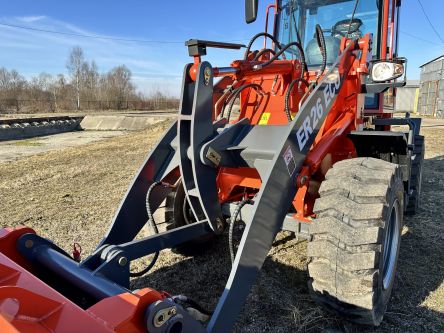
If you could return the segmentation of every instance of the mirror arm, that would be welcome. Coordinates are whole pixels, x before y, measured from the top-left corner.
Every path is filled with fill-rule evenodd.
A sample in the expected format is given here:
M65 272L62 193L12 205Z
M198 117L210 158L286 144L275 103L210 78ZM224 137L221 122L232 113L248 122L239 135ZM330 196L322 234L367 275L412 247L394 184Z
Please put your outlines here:
M361 89L361 93L382 93L386 91L390 88L395 88L402 87L406 85L406 80L399 82L395 82L375 83L371 83L363 84Z

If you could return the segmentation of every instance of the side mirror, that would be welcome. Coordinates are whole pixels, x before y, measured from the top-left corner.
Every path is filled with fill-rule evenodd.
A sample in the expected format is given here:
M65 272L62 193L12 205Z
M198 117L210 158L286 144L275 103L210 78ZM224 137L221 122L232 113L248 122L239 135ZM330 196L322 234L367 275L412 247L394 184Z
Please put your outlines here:
M257 17L258 7L258 0L245 0L245 19L247 24L251 23L255 21Z

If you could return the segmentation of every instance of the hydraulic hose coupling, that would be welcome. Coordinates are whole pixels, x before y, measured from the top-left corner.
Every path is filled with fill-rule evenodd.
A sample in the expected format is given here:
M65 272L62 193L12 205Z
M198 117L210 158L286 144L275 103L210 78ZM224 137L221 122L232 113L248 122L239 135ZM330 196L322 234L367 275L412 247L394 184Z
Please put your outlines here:
M172 184L165 182L160 182L161 185L166 188L172 188L172 189L176 188L176 186Z
M80 262L81 261L81 257L82 249L79 243L74 243L73 246L73 252L72 254L73 258L76 262Z

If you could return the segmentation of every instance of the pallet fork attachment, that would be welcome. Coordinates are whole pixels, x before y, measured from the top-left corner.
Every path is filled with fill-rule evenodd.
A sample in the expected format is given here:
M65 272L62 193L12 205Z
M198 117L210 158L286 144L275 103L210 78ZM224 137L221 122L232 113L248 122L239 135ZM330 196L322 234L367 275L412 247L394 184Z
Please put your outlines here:
M157 312L172 308L183 317L180 322L184 332L229 332L241 308L277 234L281 229L291 202L297 190L297 179L306 155L329 112L354 59L353 51L355 44L351 42L320 83L307 98L293 121L285 126L251 126L244 120L232 125L223 120L213 122L211 116L213 85L212 66L206 62L200 63L196 81L191 81L188 75L191 64L185 66L179 121L171 126L149 157L135 179L115 218L109 231L96 251L82 263L77 263L53 243L32 233L26 233L17 239L18 251L26 260L49 271L60 279L83 291L91 299L96 301L129 292L129 263L133 260L209 233L220 233L223 229L223 217L216 190L216 167L250 166L257 168L262 179L262 185L256 197L225 289L207 327L202 326L169 298L160 299L147 308L146 318L152 318ZM175 183L179 177L179 171L191 206L198 222L139 240L133 240L148 219L143 204L147 186L159 180ZM168 194L168 188L161 188L150 200L154 211ZM307 124L312 112L316 112L317 123L307 132ZM163 326L148 325L149 333L166 332ZM208 151L221 155L217 165L209 158ZM327 105L324 93L325 88L335 91ZM261 137L274 139L262 145ZM255 147L254 140L260 141Z

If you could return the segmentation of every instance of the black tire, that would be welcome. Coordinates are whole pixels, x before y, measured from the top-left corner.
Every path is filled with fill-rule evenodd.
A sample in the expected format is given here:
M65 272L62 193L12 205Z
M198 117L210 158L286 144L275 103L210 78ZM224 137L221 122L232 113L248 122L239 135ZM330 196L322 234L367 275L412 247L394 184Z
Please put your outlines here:
M317 217L310 225L311 238L307 250L310 261L308 267L310 277L309 287L315 300L349 320L357 323L378 326L382 321L394 283L402 229L404 190L400 166L374 158L356 158L338 162L327 172L326 177L320 188L320 197L316 200L314 208Z
M181 181L179 181L176 186L176 190L172 191L166 198L165 207L165 220L167 223L167 230L169 230L195 222L195 219L187 201L183 185ZM187 256L192 256L202 254L209 250L213 246L214 235L207 236L204 236L197 239L182 244L172 249L175 252Z
M414 158L411 165L410 186L411 193L408 197L405 214L408 215L414 215L417 211L419 207L420 201L422 178L422 170L425 151L424 136L419 135L415 135L414 140L414 147L413 152Z

